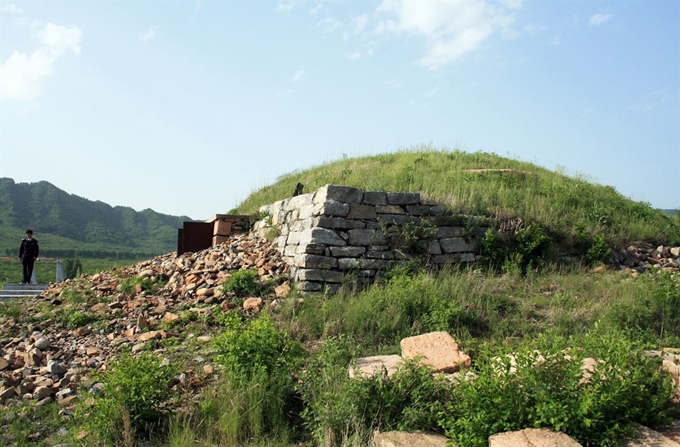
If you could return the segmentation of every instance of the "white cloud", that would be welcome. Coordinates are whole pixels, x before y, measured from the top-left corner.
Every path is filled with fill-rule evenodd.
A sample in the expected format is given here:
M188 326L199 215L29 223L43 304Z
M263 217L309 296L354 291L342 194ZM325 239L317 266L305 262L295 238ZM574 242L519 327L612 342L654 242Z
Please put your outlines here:
M314 7L309 10L310 15L311 14L315 14L320 11L323 7L323 5L321 2Z
M522 6L523 0L500 0L501 3L506 7L510 9L520 9Z
M431 97L435 96L438 91L440 87L439 83L438 85L435 85L432 89L425 93L426 98L427 97Z
M157 31L158 31L159 27L158 25L154 25L144 32L139 34L139 40L145 43L149 41L155 37Z
M38 98L42 90L43 83L53 73L55 62L66 52L70 50L77 54L80 53L81 30L77 26L65 27L49 23L37 33L41 40L41 46L29 56L25 53L14 52L4 63L0 64L0 100L5 98L20 101L32 101Z
M7 4L0 5L0 13L15 14L20 14L24 11L13 3L9 3Z
M328 17L318 22L316 26L322 28L327 32L332 32L336 30L342 26L342 22L332 17Z
M639 112L648 114L662 108L672 97L672 96L665 91L661 91L651 92L646 95L643 102L628 107L628 111Z
M384 81L383 84L387 85L393 88L394 89L399 89L403 88L403 84L397 80L395 79L389 79L391 80Z
M288 2L279 2L276 7L277 11L289 11L293 9L296 5L296 1L292 1Z
M368 23L368 16L364 14L353 18L352 21L353 26L354 26L357 31L363 31L366 26Z
M296 71L294 75L291 78L291 82L297 82L303 78L305 73L304 70L300 69L301 70Z
M612 14L594 14L589 20L589 24L592 26L598 26L603 24L608 21L612 18Z
M505 37L512 37L517 34L510 29L515 17L502 6L493 6L483 0L446 0L434 1L408 0L384 0L378 7L377 12L395 15L397 20L384 20L379 23L374 32L379 33L385 32L418 34L427 37L428 52L417 63L431 69L437 69L454 61L466 54L477 50L495 31L501 31ZM501 4L514 8L521 8L521 1L506 0Z

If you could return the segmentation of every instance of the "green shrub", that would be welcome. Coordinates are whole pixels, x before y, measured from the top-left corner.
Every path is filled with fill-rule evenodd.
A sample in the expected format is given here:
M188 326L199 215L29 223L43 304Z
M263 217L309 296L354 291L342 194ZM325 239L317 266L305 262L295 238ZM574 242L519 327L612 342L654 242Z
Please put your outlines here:
M587 263L591 265L605 262L611 252L611 250L603 235L597 235L592 239L588 248L585 254L584 258Z
M440 424L459 447L486 446L488 437L496 433L523 429L527 427L545 427L566 433L585 445L610 445L634 432L633 422L654 426L668 422L671 411L669 405L673 392L670 377L659 369L661 359L645 357L638 348L621 335L594 334L583 337L582 344L575 339L567 339L550 334L540 336L535 343L523 347L514 353L515 364L506 356L494 357L492 352L485 352L479 363L477 379L453 388L453 397L440 414ZM585 379L581 370L582 360L588 356L599 360L589 378Z
M237 313L230 313L223 319L227 330L215 338L216 361L224 367L226 383L233 397L226 410L234 415L231 419L228 431L239 444L249 442L260 442L268 438L285 439L291 429L291 422L299 412L298 401L295 397L293 375L302 363L304 353L299 343L291 339L288 335L277 330L266 313L261 314L258 319L248 322L242 321Z
M169 387L179 367L171 365L162 365L161 360L150 353L145 353L136 358L124 353L119 360L111 361L111 368L98 377L104 385L101 394L95 400L91 409L84 409L85 426L100 438L116 444L131 436L143 439L165 425L169 412L172 408L171 398L175 392Z
M374 429L385 431L394 430L412 431L417 430L440 431L437 422L437 414L448 398L449 385L434 378L430 369L409 361L390 377L379 374L372 377L349 378L347 369L351 362L352 353L356 351L347 337L328 339L324 345L308 362L301 377L299 388L305 404L303 420L318 444L330 446L348 445L351 439L366 441Z
M259 295L260 289L256 281L258 277L258 272L254 269L244 269L234 272L228 282L225 283L224 288L224 292L245 293L251 295Z

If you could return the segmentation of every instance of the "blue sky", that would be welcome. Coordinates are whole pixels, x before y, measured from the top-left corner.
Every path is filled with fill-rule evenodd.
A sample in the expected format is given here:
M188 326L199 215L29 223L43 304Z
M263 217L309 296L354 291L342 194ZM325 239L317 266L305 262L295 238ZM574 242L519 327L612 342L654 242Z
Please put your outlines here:
M663 208L680 208L680 2L676 0L605 1L515 0L246 1L0 1L0 175L21 182L49 181L65 191L93 200L201 219L230 210L254 191L286 173L348 156L382 153L425 144L440 148L492 152L616 187L625 196Z

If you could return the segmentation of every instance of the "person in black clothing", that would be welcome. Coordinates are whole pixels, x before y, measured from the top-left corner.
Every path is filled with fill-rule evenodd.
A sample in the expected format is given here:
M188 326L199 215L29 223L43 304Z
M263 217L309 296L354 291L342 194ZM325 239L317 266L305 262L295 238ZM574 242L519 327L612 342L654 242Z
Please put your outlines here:
M38 241L32 237L34 232L29 228L26 232L26 237L22 240L20 248L19 256L21 260L23 268L23 279L22 284L30 284L35 260L37 260L39 253L39 248Z

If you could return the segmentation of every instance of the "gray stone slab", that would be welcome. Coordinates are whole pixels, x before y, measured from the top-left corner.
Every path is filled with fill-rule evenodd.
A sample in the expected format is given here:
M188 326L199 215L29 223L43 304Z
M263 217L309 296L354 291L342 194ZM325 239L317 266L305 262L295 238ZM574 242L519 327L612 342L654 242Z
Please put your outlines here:
M441 255L442 253L441 247L438 240L432 240L427 242L427 244L428 254L433 255Z
M375 219L377 216L376 207L371 205L357 204L350 204L350 211L348 217L350 219Z
M389 260L394 259L394 254L392 251L384 250L376 251L378 250L369 250L368 252L367 250L365 257L371 259L378 259Z
M390 214L405 215L407 214L406 210L402 207L397 205L386 205L382 206L375 206L377 214Z
M342 282L344 278L343 272L324 269L298 269L296 273L296 280L301 281L330 282L334 283L338 283Z
M346 246L348 247L330 247L330 252L331 256L336 257L342 257L355 258L364 255L366 252L366 247Z
M332 185L326 185L315 192L313 203L320 203L332 200L343 203L361 203L363 196L363 192L361 189L344 186Z
M338 267L338 259L336 258L318 255L308 254L300 254L295 256L295 266L300 268L313 269L330 269Z
M453 238L444 238L440 239L440 245L443 252L447 254L467 252L470 251L470 247L465 239L461 237L455 237Z
M420 203L420 193L416 192L417 193L401 192L395 193L387 193L387 200L388 204L393 205L415 205Z
M383 233L379 230L367 229L357 229L355 230L349 230L349 245L356 246L381 245L386 243Z
M302 253L321 255L325 253L326 246L322 244L312 243L301 246L300 247L297 253L301 254Z
M350 205L346 203L330 200L315 205L314 211L314 215L319 216L330 216L345 217L349 214L350 210Z
M462 236L462 227L443 226L439 228L438 233L436 237L439 239L444 238L449 238L458 237Z
M315 219L315 225L322 228L347 230L350 229L366 229L366 223L358 220L352 220L340 217L330 217L322 216Z
M440 206L435 206L413 205L406 206L406 210L409 214L417 216L434 216L441 215L445 210L445 208Z
M314 243L337 246L344 246L348 244L334 231L329 229L315 227L307 230L304 230L300 236L300 244L303 245ZM366 231L364 230L350 230L353 231Z
M387 199L386 192L372 191L364 192L363 203L371 205L387 205Z
M378 215L378 221L384 223L384 224L402 226L409 222L416 223L420 222L420 218L415 216L403 215L386 214Z
M356 258L338 258L338 269L343 270L361 269L380 270L385 269L388 265L388 261L378 259Z

